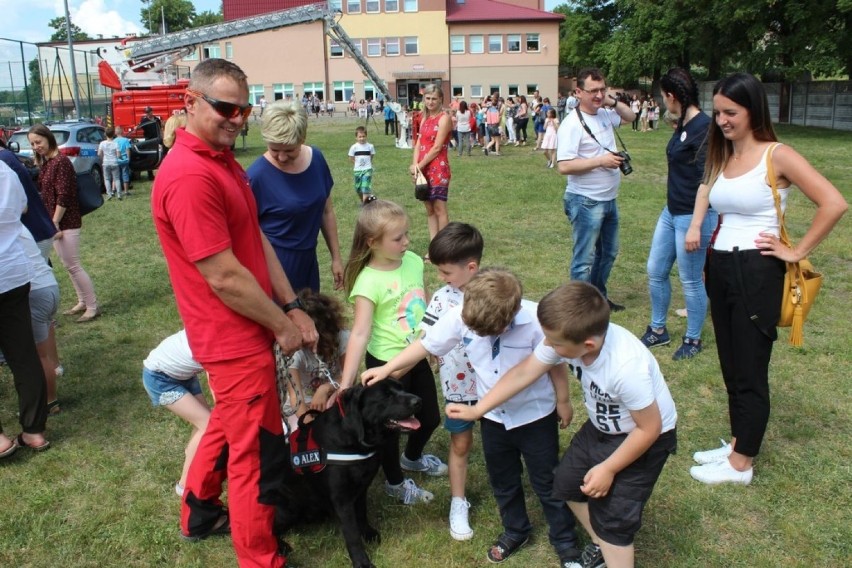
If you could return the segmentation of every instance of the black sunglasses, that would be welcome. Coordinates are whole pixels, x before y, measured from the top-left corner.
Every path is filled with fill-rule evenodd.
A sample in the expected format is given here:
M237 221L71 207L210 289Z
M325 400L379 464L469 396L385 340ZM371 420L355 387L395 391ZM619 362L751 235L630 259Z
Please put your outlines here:
M252 113L253 104L240 105L215 99L204 94L187 88L186 92L193 96L201 98L209 104L221 116L228 119L233 119L241 115L244 119L248 119Z

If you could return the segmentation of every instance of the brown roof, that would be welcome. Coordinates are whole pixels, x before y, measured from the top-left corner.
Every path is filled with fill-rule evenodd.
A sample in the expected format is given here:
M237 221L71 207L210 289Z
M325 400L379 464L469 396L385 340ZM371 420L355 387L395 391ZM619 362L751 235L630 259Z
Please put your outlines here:
M547 21L560 22L564 20L564 15L505 3L494 0L464 0L462 4L457 0L447 0L446 23L457 23L518 20L527 21Z

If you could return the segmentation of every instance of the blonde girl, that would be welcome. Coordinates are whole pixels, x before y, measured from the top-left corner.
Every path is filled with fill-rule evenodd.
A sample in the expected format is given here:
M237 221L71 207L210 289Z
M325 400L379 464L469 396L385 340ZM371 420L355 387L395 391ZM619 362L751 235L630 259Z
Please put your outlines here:
M448 145L452 127L451 119L442 110L444 95L440 87L434 84L425 86L423 97L423 115L417 140L414 146L413 159L408 172L414 177L419 169L429 181L430 192L425 204L430 241L448 222L447 202L451 173L448 157Z
M557 112L555 108L550 108L547 112L544 124L544 131L541 146L544 151L544 154L547 161L546 168L553 168L555 164L555 159L557 143L557 132L559 125L559 121L557 117Z
M350 256L344 272L344 287L350 302L354 302L354 320L346 351L341 380L341 390L353 385L363 356L368 369L383 365L417 337L417 329L426 307L426 297L423 282L423 260L409 250L409 219L400 205L387 201L377 200L367 204L361 209L355 229ZM435 456L422 453L432 433L439 424L440 418L435 381L428 363L425 358L397 378L404 389L422 399L421 410L415 415L422 426L409 434L404 453L400 456L398 435L393 437L382 450L382 466L386 477L385 492L406 504L432 501L433 494L418 487L412 479L403 477L403 470L420 472L435 476L446 475L448 467Z

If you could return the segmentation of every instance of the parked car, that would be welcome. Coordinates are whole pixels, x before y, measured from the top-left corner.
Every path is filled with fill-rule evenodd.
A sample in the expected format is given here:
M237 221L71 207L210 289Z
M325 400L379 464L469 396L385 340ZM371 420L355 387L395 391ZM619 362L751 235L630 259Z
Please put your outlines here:
M106 138L104 127L87 121L73 121L67 122L45 123L54 135L60 152L69 157L78 175L84 173L89 173L98 185L103 186L103 179L101 161L97 154L98 144ZM163 156L163 148L158 140L133 141L130 151L130 168L132 172L148 171L158 168ZM11 135L8 143L11 150L19 154L19 158L32 159L33 152L28 139L26 130L18 130Z

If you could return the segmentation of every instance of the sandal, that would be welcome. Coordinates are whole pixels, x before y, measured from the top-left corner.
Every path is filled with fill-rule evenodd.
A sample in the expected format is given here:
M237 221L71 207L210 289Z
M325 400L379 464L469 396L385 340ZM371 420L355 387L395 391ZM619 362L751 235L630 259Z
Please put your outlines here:
M47 404L47 409L48 415L56 415L61 413L60 401L57 399Z
M75 315L84 312L86 309L86 303L80 302L73 307L67 310L63 311L63 315Z
M50 447L50 442L46 440L43 444L37 446L29 444L25 442L23 436L23 432L17 436L16 440L17 446L31 449L36 452L42 452L48 450Z
M181 536L184 540L192 542L197 542L205 539L211 536L222 535L227 535L231 534L231 530L229 514L227 510L224 510L214 525L209 531L196 534L191 536L185 535L181 532Z
M514 542L503 533L495 542L488 551L487 556L488 560L492 563L500 563L504 561L526 544L529 540L528 536L524 537L521 541Z
M16 439L11 439L11 443L9 447L5 450L0 453L0 459L3 459L9 457L15 453L19 447L17 443Z

